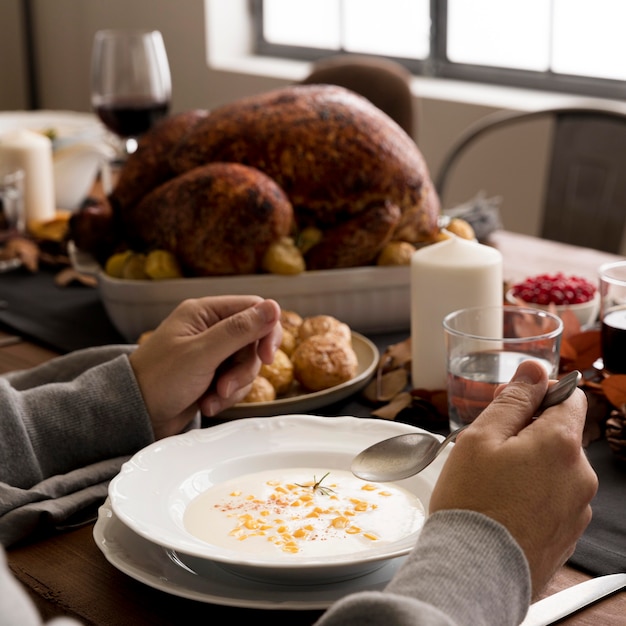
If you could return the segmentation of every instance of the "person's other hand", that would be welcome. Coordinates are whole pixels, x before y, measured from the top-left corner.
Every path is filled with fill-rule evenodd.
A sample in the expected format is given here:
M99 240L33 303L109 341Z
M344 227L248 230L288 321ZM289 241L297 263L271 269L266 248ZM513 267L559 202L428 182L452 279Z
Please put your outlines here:
M531 361L521 363L511 383L498 389L494 400L466 431L461 434L451 452L433 492L430 504L431 512L444 509L470 509L487 515L506 527L525 553L530 568L534 597L541 591L556 571L572 555L576 543L591 519L590 503L597 490L597 478L581 447L587 404L585 393L578 388L564 403L548 409L537 419L532 419L548 387L547 375L541 366Z
M219 296L188 300L180 304L130 356L130 361L152 421L156 439L179 433L192 419L198 409L210 417L243 399L263 363L270 364L281 341L280 308L276 302L255 296Z

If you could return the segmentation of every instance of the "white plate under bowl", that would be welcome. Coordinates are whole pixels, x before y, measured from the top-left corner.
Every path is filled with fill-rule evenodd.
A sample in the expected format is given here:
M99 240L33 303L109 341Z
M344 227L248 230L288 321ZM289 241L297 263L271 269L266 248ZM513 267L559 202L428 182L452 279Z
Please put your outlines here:
M352 345L358 360L357 374L354 378L346 382L324 390L296 395L282 398L269 402L240 403L220 413L220 418L235 418L269 416L289 413L308 412L341 401L365 387L375 372L380 358L379 352L375 344L361 334L352 332Z
M216 563L206 561L201 575L179 562L169 550L138 535L116 518L108 499L100 509L93 533L95 542L109 563L130 577L151 587L178 597L219 605L245 608L275 610L323 610L339 599L349 594L364 591L382 591L406 558L402 556L390 561L372 573L353 579L325 584L301 585L275 585L246 579L229 572Z
M325 314L333 316L350 326L352 330L363 333L403 331L410 327L410 266L380 267L364 267L306 272L292 276L270 274L188 278L160 280L133 280L117 279L106 275L91 256L79 250L70 242L69 255L76 270L97 275L100 298L111 321L126 340L134 343L143 332L154 329L183 299L215 295L255 295L276 300L283 309L295 311L303 317Z
M409 425L380 419L305 415L288 415L272 417L244 419L190 432L156 442L134 455L111 482L109 492L112 508L118 518L133 531L148 540L176 552L179 558L196 570L204 562L218 563L223 567L244 577L286 584L322 583L362 576L382 566L391 559L406 555L413 547L419 531L393 542L348 554L326 555L322 557L305 557L298 555L264 556L222 548L199 539L185 529L183 517L189 503L208 488L235 477L263 470L298 467L316 467L349 471L352 459L363 449L380 440L403 433L421 431ZM430 467L419 474L396 483L418 496L427 512L432 491L447 454L447 448Z

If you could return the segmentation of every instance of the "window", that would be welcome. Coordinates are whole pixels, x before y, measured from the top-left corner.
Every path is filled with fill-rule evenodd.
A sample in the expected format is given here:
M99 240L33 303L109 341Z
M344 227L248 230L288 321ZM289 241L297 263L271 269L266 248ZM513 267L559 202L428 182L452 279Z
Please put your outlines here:
M453 78L615 98L626 98L626 38L623 33L626 16L626 2L621 0L456 0L252 0L258 54L311 60L340 52L382 55L400 61L417 75Z

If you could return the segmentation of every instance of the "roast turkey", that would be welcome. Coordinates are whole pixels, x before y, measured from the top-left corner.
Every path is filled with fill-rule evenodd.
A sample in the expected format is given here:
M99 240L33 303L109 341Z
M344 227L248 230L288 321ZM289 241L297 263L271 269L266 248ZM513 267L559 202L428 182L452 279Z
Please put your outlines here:
M158 124L141 139L138 150L130 156L109 199L120 240L134 247L164 246L182 259L189 275L214 275L223 271L249 273L263 271L257 261L272 241L284 235L287 223L294 239L306 227L313 226L322 232L321 240L306 253L306 269L329 269L372 264L385 244L394 239L417 243L431 239L438 231L439 202L424 158L416 144L393 120L366 99L342 87L326 85L296 85L237 100L210 111L194 111L174 115ZM268 180L278 187L256 204L257 216L235 209L242 202L241 171L236 164L245 166L250 195L270 188ZM215 245L216 231L226 244L214 249L214 254L231 256L232 243L255 248L240 265L209 258L203 251ZM221 177L219 195L209 194L200 168L220 163L211 173L213 187ZM198 181L203 179L204 193L198 193Z

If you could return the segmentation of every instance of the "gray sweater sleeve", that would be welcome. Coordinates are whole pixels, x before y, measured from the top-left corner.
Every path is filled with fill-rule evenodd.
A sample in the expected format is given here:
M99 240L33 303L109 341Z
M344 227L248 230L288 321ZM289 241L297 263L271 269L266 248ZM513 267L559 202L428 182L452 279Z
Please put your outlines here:
M468 511L451 510L435 513L426 522L415 549L406 560L384 592L365 592L346 597L337 603L317 622L316 626L362 626L386 624L397 626L449 626L465 624L480 625L516 626L523 620L530 602L530 576L526 559L518 545L504 527L484 515Z
M25 490L51 476L63 474L87 465L134 452L154 440L149 418L127 356L132 346L117 346L79 351L53 360L33 369L0 377L0 482Z

